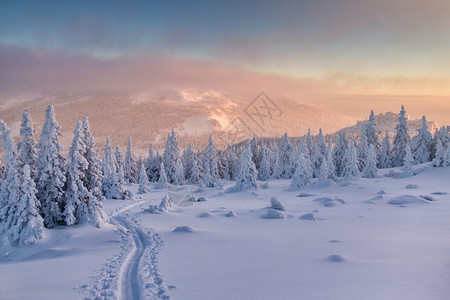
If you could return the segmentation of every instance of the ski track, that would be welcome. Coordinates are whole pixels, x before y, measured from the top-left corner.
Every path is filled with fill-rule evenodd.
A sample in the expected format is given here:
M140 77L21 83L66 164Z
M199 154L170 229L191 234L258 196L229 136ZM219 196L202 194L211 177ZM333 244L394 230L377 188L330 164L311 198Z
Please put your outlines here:
M130 215L130 210L148 202L144 200L127 206L118 210L111 215L111 221L118 226L118 230L121 234L123 243L120 253L109 262L104 269L102 274L92 287L84 287L92 295L83 299L121 299L125 300L154 299L168 299L167 290L162 277L159 272L157 256L162 243L159 235L152 230L141 226L139 221Z

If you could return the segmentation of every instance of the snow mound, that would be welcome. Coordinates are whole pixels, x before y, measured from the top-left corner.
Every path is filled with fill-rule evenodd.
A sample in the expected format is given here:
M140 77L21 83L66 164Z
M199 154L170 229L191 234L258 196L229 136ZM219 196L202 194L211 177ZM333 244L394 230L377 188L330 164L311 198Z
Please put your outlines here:
M435 195L446 195L449 193L443 192L433 192L430 194Z
M408 184L406 187L406 189L417 189L418 187L418 185L416 184Z
M199 215L200 218L209 218L213 216L209 213L207 212L206 212Z
M267 219L285 219L285 216L283 212L279 211L280 210L269 209L266 214L262 216L262 218Z
M340 243L341 241L334 239L332 240L330 240L329 243Z
M207 198L202 196L203 197L199 197L197 201L200 202L204 202L208 201Z
M388 204L402 206L413 204L422 204L427 203L429 202L425 200L415 196L409 195L400 195L402 196L393 197L389 202L388 200Z
M165 196L162 200L159 206L159 210L163 212L168 212L173 206L173 202L171 197Z
M435 201L435 198L432 197L427 195L419 195L418 197L423 199L427 201Z
M300 219L307 220L315 221L316 219L314 214L312 213L307 213L309 214L305 214L301 216L300 215Z
M379 190L381 191L377 192L378 195L388 194L383 190Z
M271 197L271 207L275 210L282 211L286 211L286 207L285 206L280 200L275 197Z
M143 212L153 214L157 214L161 213L161 211L158 206L154 205L150 205L148 208L143 210Z
M312 201L322 204L323 206L330 207L337 206L343 204L345 204L345 201L339 198L332 199L332 198L325 197L321 197L314 200Z
M225 216L226 217L235 217L236 215L233 211L229 211Z
M334 255L330 255L327 259L328 261L333 262L342 262L346 261L346 258L344 256L337 254L332 254Z
M193 227L189 226L179 226L175 228L172 232L183 233L192 233L196 231Z
M194 196L190 196L192 197L189 197L187 201L192 202L197 202L197 200Z
M304 197L308 197L315 196L317 195L305 193L301 193L296 196L297 197L302 197L303 198Z
M266 182L259 187L262 189L268 189L269 187L268 183Z

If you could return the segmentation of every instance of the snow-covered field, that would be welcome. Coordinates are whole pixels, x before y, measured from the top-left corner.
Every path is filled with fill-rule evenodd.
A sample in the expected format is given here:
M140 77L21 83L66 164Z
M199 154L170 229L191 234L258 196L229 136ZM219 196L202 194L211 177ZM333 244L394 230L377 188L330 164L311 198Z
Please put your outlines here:
M89 225L64 227L45 231L46 237L35 245L23 247L0 247L0 299L172 299L450 299L450 168L429 168L413 177L407 178L378 177L289 191L290 180L270 180L267 188L235 193L223 192L234 183L225 183L222 189L215 188L194 196L205 197L207 201L189 203L177 195L189 195L197 187L183 186L178 190L169 192L176 203L169 211L155 214L145 210L151 205L159 205L167 190L155 190L143 195L136 195L132 201L106 200L103 205L113 224L99 229ZM286 211L270 214L285 217L281 219L265 219L271 205L271 197L276 197L286 206ZM179 226L186 226L176 232L172 231ZM229 216L231 210L235 216Z

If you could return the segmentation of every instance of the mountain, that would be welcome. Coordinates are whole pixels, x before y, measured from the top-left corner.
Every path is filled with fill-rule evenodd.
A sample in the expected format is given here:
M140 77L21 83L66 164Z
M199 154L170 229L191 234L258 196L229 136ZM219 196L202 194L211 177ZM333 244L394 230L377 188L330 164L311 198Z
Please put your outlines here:
M271 99L263 93L254 98L223 94L215 91L170 90L136 95L128 94L89 92L78 93L62 92L49 92L34 96L11 97L0 100L0 118L5 120L17 137L23 109L30 109L38 135L43 123L46 105L54 104L57 119L61 126L63 135L61 141L67 151L73 136L72 133L78 120L85 116L89 117L92 129L100 151L108 134L114 144L119 144L123 151L129 136L132 137L133 145L137 152L142 155L146 153L149 143L153 143L158 149L163 149L167 135L173 127L182 147L186 147L189 142L196 148L203 148L206 144L208 136L212 134L216 144L220 147L254 136L264 137L279 136L286 132L291 136L299 136L305 134L310 127L313 134L321 127L325 133L330 133L355 123L355 119L290 99Z

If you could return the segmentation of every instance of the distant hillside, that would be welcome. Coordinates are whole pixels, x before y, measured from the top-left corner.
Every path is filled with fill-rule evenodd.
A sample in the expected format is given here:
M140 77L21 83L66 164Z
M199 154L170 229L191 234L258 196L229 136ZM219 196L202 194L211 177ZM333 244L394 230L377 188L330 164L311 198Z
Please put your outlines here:
M38 96L29 96L4 99L0 100L0 118L5 120L13 130L14 134L18 135L22 112L27 108L32 115L38 135L43 123L46 105L54 104L58 122L62 127L63 136L61 140L67 152L77 120L85 116L89 117L92 131L98 145L98 149L102 149L107 135L112 139L113 144L119 144L124 152L128 136L132 137L134 147L138 153L145 155L149 143L153 143L158 149L164 148L167 134L174 127L182 147L186 147L190 141L197 149L205 146L208 136L212 133L218 147L222 147L253 136L279 136L286 132L291 136L302 136L310 128L315 135L321 127L325 133L331 133L354 123L354 119L323 109L292 100L280 99L269 99L264 95L256 99L244 99L211 91L203 92L182 90L172 91L134 95L116 94L93 92L77 93L59 92L45 93Z

